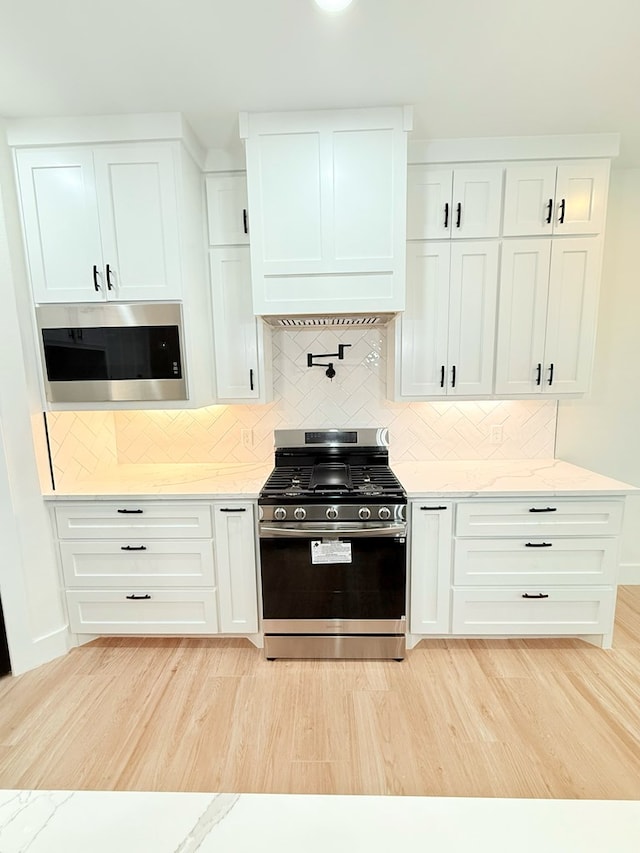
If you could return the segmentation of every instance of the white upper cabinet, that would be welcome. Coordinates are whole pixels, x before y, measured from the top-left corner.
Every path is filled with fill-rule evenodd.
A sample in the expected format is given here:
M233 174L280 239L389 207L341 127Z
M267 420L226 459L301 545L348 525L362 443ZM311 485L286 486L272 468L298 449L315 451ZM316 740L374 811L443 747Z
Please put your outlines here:
M206 190L209 242L211 246L234 245L244 245L249 243L247 187L246 174L242 173L238 173L230 175L209 175L206 179Z
M253 314L251 291L251 273L248 247L221 247L210 250L210 266L211 272L217 399L265 402L267 381L265 376L267 356L265 352L264 323Z
M254 311L259 314L285 314L348 311L395 311L404 309L405 238L406 234L406 131L410 129L409 112L402 108L243 115L241 119L242 136L246 137L246 147Z
M176 148L172 143L154 144L139 144L21 149L15 151L27 254L34 298L37 303L79 301L176 299L181 297L181 260L176 178Z
M568 235L597 234L604 229L609 176L609 160L587 159L563 162L544 162L517 164L506 167L506 178L503 233L506 236Z
M470 167L445 167L410 165L408 171L407 204L407 239L412 240L459 238L486 238L499 236L502 198L503 168L499 166Z
M557 395L567 393L583 393L588 391L595 338L600 267L601 241L597 238L569 238L565 240L548 239L507 241L503 247L501 273L495 391L500 395Z
M407 261L407 308L398 323L400 337L395 387L401 392L396 397L412 399L459 396L487 396L493 391L494 344L498 264L498 244L490 241L471 241L463 243L422 242L409 245Z

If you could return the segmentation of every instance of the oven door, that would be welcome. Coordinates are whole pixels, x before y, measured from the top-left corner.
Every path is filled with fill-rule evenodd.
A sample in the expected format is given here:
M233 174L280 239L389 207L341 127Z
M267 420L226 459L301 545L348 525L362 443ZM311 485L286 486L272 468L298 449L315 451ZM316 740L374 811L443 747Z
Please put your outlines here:
M261 525L260 535L263 611L263 626L265 633L362 634L404 633L406 600L406 526L399 523L376 529L370 527L345 530L336 524L330 529L315 529Z

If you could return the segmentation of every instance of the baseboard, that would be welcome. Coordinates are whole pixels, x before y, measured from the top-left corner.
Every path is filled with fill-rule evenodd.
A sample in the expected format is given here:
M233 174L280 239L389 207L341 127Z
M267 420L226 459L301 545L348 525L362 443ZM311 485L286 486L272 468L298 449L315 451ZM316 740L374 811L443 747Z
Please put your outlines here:
M618 585L635 585L640 584L640 563L621 563L619 569Z
M28 649L11 655L12 675L19 675L67 654L72 644L67 624L55 631L34 639Z

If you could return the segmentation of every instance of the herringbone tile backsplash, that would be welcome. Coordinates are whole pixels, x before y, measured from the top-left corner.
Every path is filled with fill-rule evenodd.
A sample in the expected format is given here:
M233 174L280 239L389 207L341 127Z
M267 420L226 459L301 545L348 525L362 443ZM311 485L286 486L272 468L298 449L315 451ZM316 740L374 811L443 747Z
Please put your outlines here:
M386 330L329 330L273 331L274 401L267 405L214 406L197 410L184 410L53 413L50 417L50 431L56 476L59 483L89 475L116 464L155 463L271 461L273 454L273 429L284 427L336 427L389 426L392 461L411 460L514 458L553 458L557 407L555 401L492 401L421 403L396 403L386 400ZM321 367L307 368L307 353L336 353L339 344L349 344L343 361L331 358L337 374L331 382ZM492 426L502 426L502 442L492 443ZM249 430L248 442L242 442L243 430Z

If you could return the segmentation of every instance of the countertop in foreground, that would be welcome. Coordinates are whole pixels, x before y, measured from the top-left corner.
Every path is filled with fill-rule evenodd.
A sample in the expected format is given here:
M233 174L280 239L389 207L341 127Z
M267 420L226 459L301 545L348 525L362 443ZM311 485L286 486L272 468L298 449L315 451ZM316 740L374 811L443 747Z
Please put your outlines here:
M115 853L301 853L388 853L399 848L466 853L470 850L493 853L635 853L640 849L640 803L631 801L555 800L243 794L95 792L0 791L0 852L5 853Z
M393 462L392 467L410 497L467 497L482 495L494 497L542 494L561 496L597 494L604 495L623 495L637 491L636 487L560 460L552 459L408 462ZM109 499L118 496L142 499L155 496L183 498L226 499L255 499L273 467L270 463L181 464L133 464L117 466L100 474L45 493L46 499Z

